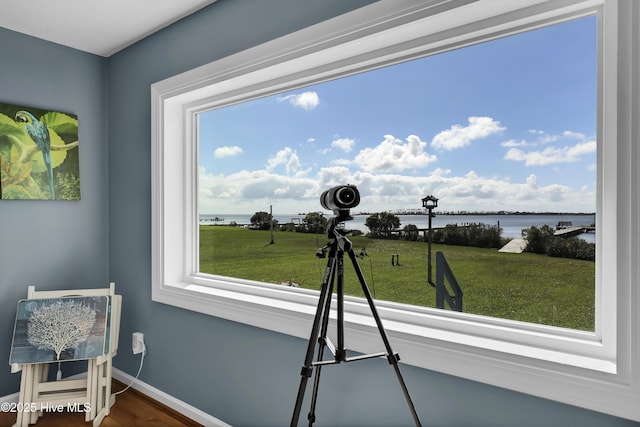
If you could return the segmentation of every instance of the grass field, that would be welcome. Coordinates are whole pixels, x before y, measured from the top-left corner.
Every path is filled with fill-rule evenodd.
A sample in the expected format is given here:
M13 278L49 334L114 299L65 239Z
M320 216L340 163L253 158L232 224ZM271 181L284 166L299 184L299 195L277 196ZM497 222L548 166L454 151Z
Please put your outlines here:
M594 330L595 300L595 262L556 258L543 255L501 253L494 249L485 249L457 246L433 245L433 277L435 281L435 251L442 251L464 293L464 311L488 316L590 331ZM274 232L274 244L270 244L270 232L220 226L200 226L200 271L215 274L273 283L292 281L307 289L320 289L327 260L316 258L317 249L329 243L325 236L290 232ZM371 239L359 236L349 237L357 254L365 247L368 256L358 259L369 286L376 299L433 307L435 303L435 291L427 282L427 245L422 242ZM345 255L345 295L363 296L361 289L350 262ZM392 254L399 254L400 266L392 266Z

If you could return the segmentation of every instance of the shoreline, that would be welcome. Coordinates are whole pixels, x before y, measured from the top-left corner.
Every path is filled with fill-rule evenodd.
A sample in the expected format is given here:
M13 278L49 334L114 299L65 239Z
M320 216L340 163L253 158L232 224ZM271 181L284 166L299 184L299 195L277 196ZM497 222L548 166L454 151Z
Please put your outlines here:
M436 211L436 215L461 216L494 216L503 215L516 216L520 215L535 216L560 216L565 215L570 216L592 216L597 214L594 212L539 212L515 211L482 211L478 212L470 211ZM412 211L408 210L399 210L395 211L386 211L395 215L401 215L405 216L414 215L427 215L424 210L419 211L417 210ZM353 215L371 215L376 213L359 212Z
M435 211L435 215L460 216L500 216L498 215L510 216L595 216L596 212L538 212L516 211L482 211L478 212L468 211ZM414 216L427 215L424 210L419 211L401 210L396 211L384 211L396 215L409 216L416 215ZM254 214L239 213L217 214L202 213L198 216L214 216L222 218L226 216L233 217L250 215ZM290 213L280 214L274 214L274 216L304 216L312 212L294 214ZM380 212L359 212L351 214L354 216L370 216ZM331 213L319 212L323 215L332 215Z

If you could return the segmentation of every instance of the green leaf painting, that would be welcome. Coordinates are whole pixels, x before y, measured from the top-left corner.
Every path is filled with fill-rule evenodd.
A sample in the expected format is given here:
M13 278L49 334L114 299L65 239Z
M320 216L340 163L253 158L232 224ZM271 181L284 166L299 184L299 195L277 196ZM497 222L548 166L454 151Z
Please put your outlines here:
M5 200L17 199L48 200L80 200L80 193L78 142L78 117L71 114L29 107L0 103L0 199Z

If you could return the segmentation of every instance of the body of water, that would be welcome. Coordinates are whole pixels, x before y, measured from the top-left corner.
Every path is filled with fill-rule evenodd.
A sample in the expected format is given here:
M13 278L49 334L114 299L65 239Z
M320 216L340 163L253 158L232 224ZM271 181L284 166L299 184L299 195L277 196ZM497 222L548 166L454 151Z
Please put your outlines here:
M533 226L539 227L543 225L547 225L555 229L559 221L571 222L573 226L590 225L595 223L595 216L591 214L536 214L532 215L498 214L440 215L436 214L432 219L432 227L437 228L452 224L460 225L481 223L502 228L502 236L509 238L520 238L522 230ZM247 215L203 214L200 218L200 224L207 225L228 225L234 223L241 225L248 225L253 214ZM412 223L419 228L428 228L428 216L424 215L397 215L401 223L401 228ZM345 228L359 230L365 233L371 231L364 225L368 215L354 215L354 219L345 223ZM281 224L291 223L298 224L302 223L305 215L291 214L274 214L274 218ZM584 233L579 236L588 242L595 242L595 233ZM325 217L330 217L331 213L327 213Z

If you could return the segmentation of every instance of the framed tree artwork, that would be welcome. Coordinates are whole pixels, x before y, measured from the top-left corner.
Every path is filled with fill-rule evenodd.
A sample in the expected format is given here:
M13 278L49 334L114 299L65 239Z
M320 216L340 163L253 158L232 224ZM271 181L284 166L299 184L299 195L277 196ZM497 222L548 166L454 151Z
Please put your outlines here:
M46 200L80 200L80 190L78 143L78 119L76 115L32 107L0 103L0 199L6 200L17 199Z
M109 326L107 320L110 302L108 296L95 296L93 297L72 297L23 300L19 300L10 357L10 363L24 364L89 359L105 354L107 350L105 341Z

